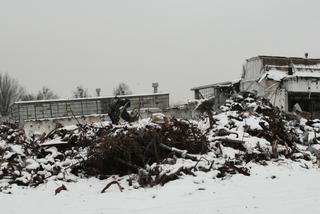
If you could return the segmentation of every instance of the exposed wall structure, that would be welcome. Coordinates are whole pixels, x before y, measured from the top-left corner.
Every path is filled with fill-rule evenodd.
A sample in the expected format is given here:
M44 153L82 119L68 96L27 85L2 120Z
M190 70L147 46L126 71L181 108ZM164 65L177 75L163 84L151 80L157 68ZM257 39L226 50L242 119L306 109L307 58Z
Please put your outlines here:
M194 98L197 99L207 98L214 97L215 101L215 107L217 108L225 103L226 99L232 94L238 92L239 92L239 87L240 81L236 81L232 82L228 81L229 82L224 82L208 85L196 87L195 87L190 90L194 91Z
M93 98L69 99L35 101L15 102L11 107L11 111L10 120L23 124L27 121L37 121L45 119L55 118L65 118L77 116L86 116L98 114L101 115L107 114L114 97L97 97ZM129 110L140 108L155 108L164 109L169 107L169 94L157 94L137 95L119 96L118 97L130 99L131 103Z
M312 113L312 116L317 118L320 117L320 59L314 59L290 57L259 56L247 60L243 67L243 73L241 78L240 89L242 91L249 91L257 93L258 96L262 96L268 98L273 104L286 111L292 111L293 106L297 103L301 106L302 110Z

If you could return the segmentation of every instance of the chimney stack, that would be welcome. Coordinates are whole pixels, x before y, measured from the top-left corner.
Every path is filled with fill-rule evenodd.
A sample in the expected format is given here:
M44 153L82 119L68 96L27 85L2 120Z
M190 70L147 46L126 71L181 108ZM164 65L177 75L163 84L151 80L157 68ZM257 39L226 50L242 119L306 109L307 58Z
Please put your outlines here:
M158 91L159 83L152 83L152 86L154 90L154 93L158 93Z

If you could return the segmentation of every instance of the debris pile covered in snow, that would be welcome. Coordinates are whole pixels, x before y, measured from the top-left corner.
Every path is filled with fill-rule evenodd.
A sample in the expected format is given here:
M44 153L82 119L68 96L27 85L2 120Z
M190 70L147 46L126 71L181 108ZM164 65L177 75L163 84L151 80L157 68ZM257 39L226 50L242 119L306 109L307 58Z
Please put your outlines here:
M154 163L159 162L170 156L175 151L181 151L185 157L188 153L197 154L205 154L208 150L209 143L206 137L199 129L196 125L182 120L173 119L162 124L147 123L147 125L141 126L115 126L105 132L94 140L92 145L89 150L88 156L89 158L85 167L85 169L90 169L89 174L108 174L112 173L127 174L129 170L137 172L142 169L147 165L150 165Z
M288 158L297 161L316 161L316 158L308 151L309 145L304 147L302 137L305 133L305 129L316 130L303 123L303 119L296 121L292 121L287 119L285 114L275 107L271 105L268 100L261 98L257 98L252 94L245 94L242 96L238 95L228 100L225 105L221 107L222 112L214 116L215 124L213 129L208 134L210 142L211 141L217 156L226 161L220 169L220 176L225 175L225 172L248 174L249 170L245 168L248 162L253 162L261 164L266 164L270 160L284 159ZM241 168L240 172L237 168Z
M1 141L0 178L1 183L0 190L8 188L11 184L15 184L27 186L36 186L44 182L49 179L55 179L67 181L75 180L77 176L90 176L94 175L102 178L112 174L119 174L123 175L133 172L137 173L142 170L148 165L161 161L175 154L179 155L185 158L196 158L188 153L203 154L209 151L209 143L207 138L197 126L197 124L182 120L172 119L172 120L154 123L147 120L142 120L136 123L120 125L115 126L108 123L104 124L84 125L79 125L72 127L63 127L59 126L47 134L27 139L23 131L18 129L14 132L19 140L13 140L9 137ZM7 136L11 129L3 124L4 133L1 136Z
M80 177L94 176L104 179L116 174L124 177L123 181L127 182L135 187L141 187L161 185L185 175L197 176L197 173L212 171L216 178L222 178L238 173L249 177L250 173L249 162L263 165L267 165L269 161L287 160L299 162L305 168L312 167L320 156L320 120L308 120L297 117L293 120L263 98L257 98L251 94L244 94L231 97L221 109L221 113L216 114L210 113L211 121L190 121L178 119L169 119L161 115L155 115L151 118L140 120L136 122L117 125L106 123L89 124L65 127L59 126L47 134L27 138L23 131L10 124L1 124L0 129L0 191L4 191L13 184L29 186L36 186L51 179L56 180L73 181ZM114 184L121 185L114 180Z
M30 157L34 157L34 150L33 143L27 139L23 130L19 129L16 125L7 123L0 124L0 191L5 186L14 181L16 183L21 185L24 184L28 184L33 178L28 171L31 171L39 166L38 162Z
M56 179L68 181L76 180L76 178L71 172L74 166L86 158L87 148L88 143L92 138L92 134L89 129L85 136L81 134L80 127L71 130L57 127L56 129L46 135L38 136L34 136L31 138L27 138L23 130L12 124L5 123L0 126L0 191L7 189L11 184L15 184L23 186L36 186L47 181L47 179ZM88 126L81 126L84 130ZM79 143L79 145L75 145L75 143Z

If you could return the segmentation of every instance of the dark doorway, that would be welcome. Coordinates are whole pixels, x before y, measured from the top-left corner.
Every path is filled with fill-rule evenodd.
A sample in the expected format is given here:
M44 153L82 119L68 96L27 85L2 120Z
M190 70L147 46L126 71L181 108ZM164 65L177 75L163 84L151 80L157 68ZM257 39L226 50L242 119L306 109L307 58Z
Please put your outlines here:
M297 103L299 104L303 112L304 111L309 112L312 114L312 118L320 118L320 93L312 93L294 92L289 92L288 95L288 107L289 111L292 111L294 105Z

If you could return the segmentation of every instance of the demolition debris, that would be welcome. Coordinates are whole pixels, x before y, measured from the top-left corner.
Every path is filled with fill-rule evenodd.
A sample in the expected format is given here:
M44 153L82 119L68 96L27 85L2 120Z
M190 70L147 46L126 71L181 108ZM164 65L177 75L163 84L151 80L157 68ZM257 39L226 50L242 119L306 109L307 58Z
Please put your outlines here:
M245 176L250 176L250 169L248 163L266 165L269 161L288 160L300 162L302 167L308 167L316 163L320 155L320 120L310 120L285 114L265 99L256 97L252 94L244 94L234 96L228 100L219 113L214 113L210 107L210 102L206 101L199 104L197 109L207 116L198 121L191 121L166 117L161 114L154 115L150 118L137 120L137 116L130 116L130 122L118 122L129 103L118 103L121 107L117 107L112 123L106 122L94 124L79 124L75 126L64 127L60 124L53 130L46 134L26 137L24 131L13 124L7 123L0 124L0 191L9 192L12 184L35 187L50 180L75 181L79 178L93 176L104 179L117 175L124 179L111 181L101 192L105 192L111 185L117 185L120 191L124 190L120 182L125 182L136 188L163 185L184 175L197 176L198 172L214 171L217 178L225 178L234 174L241 174ZM56 194L67 189L64 185L57 189Z

